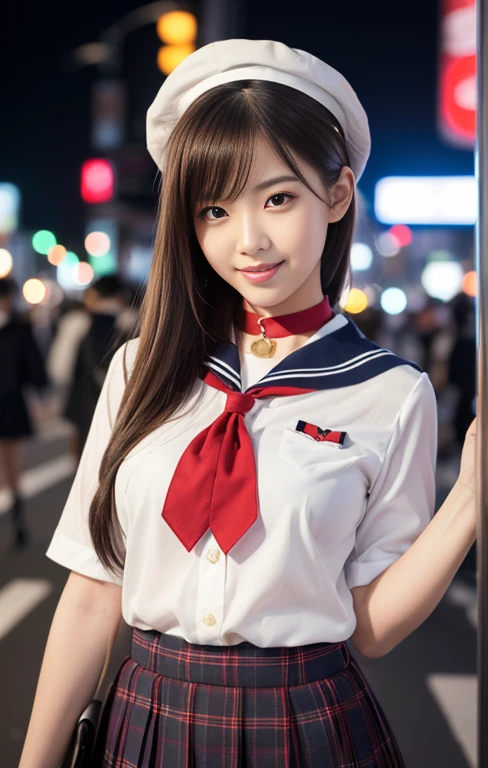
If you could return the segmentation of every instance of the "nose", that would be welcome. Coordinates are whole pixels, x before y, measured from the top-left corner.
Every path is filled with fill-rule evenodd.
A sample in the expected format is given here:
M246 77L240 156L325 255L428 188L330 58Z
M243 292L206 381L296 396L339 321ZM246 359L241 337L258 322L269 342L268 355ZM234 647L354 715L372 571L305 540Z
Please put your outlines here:
M237 220L236 251L241 254L253 255L259 251L269 249L270 245L270 240L257 216L250 213L243 213Z

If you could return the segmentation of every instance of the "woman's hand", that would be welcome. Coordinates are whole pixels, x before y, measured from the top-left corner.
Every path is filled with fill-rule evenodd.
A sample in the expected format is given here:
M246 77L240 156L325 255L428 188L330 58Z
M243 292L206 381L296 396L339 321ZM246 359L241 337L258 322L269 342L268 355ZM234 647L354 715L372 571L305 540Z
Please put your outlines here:
M475 418L472 422L466 433L465 441L463 445L460 467L457 483L470 488L475 494L475 451L476 437L477 419Z

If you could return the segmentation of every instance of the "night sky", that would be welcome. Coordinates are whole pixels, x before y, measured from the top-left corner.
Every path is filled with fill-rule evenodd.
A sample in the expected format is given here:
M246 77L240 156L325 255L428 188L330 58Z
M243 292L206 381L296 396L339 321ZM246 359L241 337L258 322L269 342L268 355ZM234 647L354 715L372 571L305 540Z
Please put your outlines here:
M392 174L473 174L473 152L444 145L436 131L437 90L438 0L384 0L373 2L362 0L302 0L295 5L286 0L247 0L243 7L239 37L280 40L290 46L308 50L342 72L356 90L368 114L372 135L372 155L359 187L370 201L377 178ZM98 40L103 30L129 11L143 4L124 0L85 0L79 5L53 0L27 8L22 3L8 3L2 14L8 35L0 49L1 73L0 79L2 122L0 161L0 181L11 181L20 187L23 201L21 223L25 229L52 228L62 240L82 236L84 211L79 191L79 173L82 162L96 153L90 148L90 87L99 75L95 66L71 72L62 67L63 58L77 46ZM129 36L123 57L134 114L131 124L135 136L142 137L144 114L163 79L154 64L159 42L152 26Z

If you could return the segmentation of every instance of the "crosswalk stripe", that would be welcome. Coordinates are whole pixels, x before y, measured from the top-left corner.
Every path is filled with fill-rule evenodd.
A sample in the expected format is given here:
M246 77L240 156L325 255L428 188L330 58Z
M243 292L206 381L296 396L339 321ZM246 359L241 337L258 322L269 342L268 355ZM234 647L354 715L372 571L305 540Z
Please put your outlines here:
M0 590L0 641L35 608L40 603L52 592L52 585L49 581L41 579L15 579L10 582Z
M73 457L69 455L65 455L40 464L40 465L25 471L21 473L21 495L23 499L28 499L33 497L66 478L72 475L76 469L76 463ZM5 488L0 491L0 516L8 511L12 503L11 493Z
M446 720L454 737L459 744L469 765L475 768L477 761L477 675L443 674L427 675L427 686L436 701Z
M477 594L477 588L473 586L454 580L451 584L446 593L445 598L448 603L452 604L464 609L467 619L475 630L478 630L478 617Z

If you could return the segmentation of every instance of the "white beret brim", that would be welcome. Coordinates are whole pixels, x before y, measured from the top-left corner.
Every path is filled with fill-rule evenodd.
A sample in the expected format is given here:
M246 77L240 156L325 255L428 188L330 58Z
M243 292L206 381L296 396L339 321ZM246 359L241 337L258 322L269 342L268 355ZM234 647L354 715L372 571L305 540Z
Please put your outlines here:
M222 84L247 79L255 79L281 83L305 93L326 107L338 120L344 132L352 169L357 183L363 172L371 150L371 142L368 118L354 90L342 74L318 58L307 52L289 47L282 43L268 40L229 39L211 43L198 49L182 61L165 80L147 114L147 146L149 152L161 171L164 171L166 147L172 131L178 120L192 102L205 92Z

